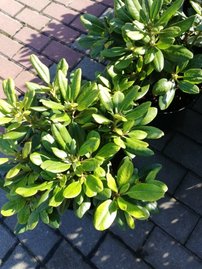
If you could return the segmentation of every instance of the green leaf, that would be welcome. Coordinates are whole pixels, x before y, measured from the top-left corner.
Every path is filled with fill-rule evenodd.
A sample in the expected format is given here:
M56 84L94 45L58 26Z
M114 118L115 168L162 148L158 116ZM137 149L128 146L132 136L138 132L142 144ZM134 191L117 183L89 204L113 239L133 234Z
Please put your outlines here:
M69 66L66 60L64 59L66 58L62 58L57 65L57 71L60 71L58 70L62 71L66 78L67 74L68 71L69 67Z
M13 80L14 79L9 78L9 79L4 80L2 84L4 92L7 98L7 100L10 104L15 106L17 101L17 99L15 89L15 84Z
M59 70L57 74L57 79L59 86L61 94L63 98L63 99L67 101L69 98L68 85L68 81L65 75L62 71L63 70Z
M117 214L117 209L114 202L113 201L109 199L110 200L107 200L102 203L96 208L94 216L94 225L97 230L102 231L107 229L111 226L115 219Z
M144 33L141 28L140 31L138 28L133 25L135 24L130 23L126 23L122 29L122 30L126 36L132 40L132 41L136 41L141 40L145 37L145 33ZM121 56L120 54L119 56Z
M17 188L15 192L23 197L30 197L35 195L38 191L38 189L32 186L29 186L25 187L21 187Z
M96 99L98 95L99 91L98 92L97 84L95 83L88 82L81 87L81 91L77 99L78 107L76 108L80 111L83 111L87 109Z
M117 175L117 182L119 186L120 187L124 185L129 182L132 176L134 171L134 167L132 162L130 158L129 157L125 157L122 164L118 170Z
M108 172L106 176L107 180L107 185L110 189L116 193L118 193L118 188L116 182L116 181L113 176L109 173Z
M96 159L92 158L93 159L86 159L82 161L82 169L84 169L84 171L94 171L98 166L99 168L100 162L100 161Z
M94 33L101 34L104 30L104 26L101 20L102 19L100 19L93 15L89 14L85 14L80 17L81 21L85 28L89 30Z
M141 122L141 125L146 125L150 123L157 115L158 109L155 107L150 107L148 110L147 114L145 116Z
M53 114L50 119L55 123L60 122L64 122L66 126L67 125L71 122L71 120L69 116L66 112L58 114Z
M113 111L113 104L111 96L109 92L109 89L105 87L100 84L98 86L100 99L102 104L105 108L105 109L109 111Z
M32 147L32 142L29 141L25 143L23 148L22 151L22 155L23 159L27 158L31 151Z
M82 204L78 206L78 207L75 211L75 213L78 218L82 218L86 212L90 209L91 205L91 204L90 200L88 200L86 199Z
M147 133L147 138L150 139L157 139L161 138L164 134L163 131L162 131L159 129L155 127L149 126L138 126L138 130L139 129Z
M173 100L175 95L175 89L172 89L168 91L163 95L159 96L159 106L161 110L163 110L167 109Z
M147 137L147 133L141 130L133 130L129 132L128 135L130 137L135 139L142 140L146 138Z
M189 17L183 20L173 24L172 26L176 26L180 28L181 30L180 34L187 32L192 26L195 20L195 15L191 16L189 16Z
M101 54L103 57L110 58L119 57L125 55L127 51L126 50L125 48L121 47L112 47L114 48L104 49Z
M82 71L79 67L73 74L73 78L72 80L70 93L71 93L70 99L71 101L75 101L77 97L79 94L81 87L81 83Z
M161 26L161 25L165 26L169 21L172 17L174 15L175 15L178 10L181 6L183 4L184 0L176 0L174 3L163 12L163 14L161 14L160 19L158 21L158 25Z
M99 124L110 124L111 122L111 120L107 119L105 116L97 114L93 114L92 116L95 121Z
M71 183L64 189L63 196L66 198L71 199L69 198L74 198L76 197L81 193L82 187L81 183L78 181L76 181Z
M33 230L37 225L39 221L39 214L37 210L35 211L33 211L30 215L29 217L27 226L29 230Z
M85 184L90 190L91 188L91 191L98 193L102 191L103 189L103 185L102 180L101 180L97 177L96 177L93 175L88 175L86 178Z
M68 156L66 152L57 148L53 147L52 146L52 150L55 156L61 159L64 159L68 157L66 156Z
M56 186L53 192L53 195L50 200L49 202L49 206L56 207L58 207L63 202L64 198L63 193L63 189L61 187L57 186L57 188Z
M8 162L10 159L8 158L0 158L0 165L1 165Z
M193 57L193 53L189 50L183 46L179 45L173 45L171 46L165 50L164 49L164 54L167 59L173 62L177 63L192 59Z
M50 84L50 75L49 70L46 65L45 65L41 62L37 56L32 54L30 57L31 62L33 66L37 72L39 76L46 84Z
M167 78L163 78L159 80L158 80L153 87L152 92L155 95L162 95L166 93L167 91L171 90L172 86L173 86L172 82L166 79Z
M202 83L202 69L192 68L194 69L189 69L184 72L184 78L183 76L184 81L187 81L194 84L198 84Z
M142 8L138 0L126 0L125 3L127 9L130 14L133 18L133 19L138 20L140 19L140 11Z
M3 125L8 123L12 121L13 119L14 118L4 117L0 117L0 125Z
M161 10L161 8L163 4L163 0L159 0L157 1L153 1L150 9L150 17L152 21L155 21L158 17Z
M113 96L112 100L113 100L114 107L119 111L120 111L120 108L125 97L123 93L120 91L116 91Z
M109 143L105 145L98 151L98 152L95 157L98 158L108 159L112 157L119 151L120 147L116 145L113 143Z
M3 205L1 209L1 214L6 217L8 217L14 215L16 213L15 202L17 201L9 201Z
M137 97L137 93L140 88L139 86L135 86L131 88L125 96L124 100L122 102L119 107L119 110L122 111L126 110L136 98Z
M128 192L127 193L128 196L134 199L144 201L150 201L148 202L156 201L164 197L165 192L163 188L154 184L146 183L138 183L138 184L130 188Z
M4 114L10 113L12 111L13 107L13 105L12 107L9 103L2 99L0 99L0 111Z
M10 179L14 177L19 174L20 171L22 167L21 163L18 163L17 165L13 167L8 171L6 175L6 179Z
M44 106L53 110L63 110L64 112L65 107L60 103L58 103L56 102L43 99L40 100L40 101Z
M126 147L126 151L132 154L138 155L141 156L150 156L154 154L153 151L148 148L149 144L143 141L138 140L133 138L134 139L130 138L126 138L126 142L125 143Z
M159 50L156 46L156 50L153 62L154 62L154 66L156 71L161 72L163 70L164 66L164 56L160 49Z
M198 86L194 85L193 84L186 81L180 81L179 80L178 85L180 89L181 90L186 93L191 94L196 94L200 93L200 90Z
M137 219L144 220L148 219L150 215L147 209L144 208L138 205L133 204L125 200L124 198L120 197L117 200L119 208L124 211L126 212L133 217Z
M151 102L147 102L140 104L140 105L133 109L134 110L126 114L126 117L128 120L141 121L147 113L148 110L151 105Z
M23 137L27 134L27 131L13 131L9 132L3 134L3 139L16 140Z
M55 161L49 160L47 160L41 164L41 168L46 171L54 173L59 173L67 171L70 167L70 164L62 162Z
M95 131L91 131L88 136L87 139L82 145L79 150L78 154L81 156L86 155L87 153L91 153L90 154L97 150L100 144L100 137L99 133Z

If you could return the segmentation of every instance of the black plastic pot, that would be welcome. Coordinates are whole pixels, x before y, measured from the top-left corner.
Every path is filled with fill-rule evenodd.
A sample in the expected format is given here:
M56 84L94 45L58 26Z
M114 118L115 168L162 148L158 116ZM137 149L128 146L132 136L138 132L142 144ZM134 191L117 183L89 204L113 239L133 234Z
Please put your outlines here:
M187 109L192 107L199 96L197 95L190 95L186 94L186 97L181 104L176 104L175 100L167 110L163 111L159 109L156 117L151 123L151 125L157 127L163 131L169 131L174 130L178 128L182 128L185 123L186 113Z

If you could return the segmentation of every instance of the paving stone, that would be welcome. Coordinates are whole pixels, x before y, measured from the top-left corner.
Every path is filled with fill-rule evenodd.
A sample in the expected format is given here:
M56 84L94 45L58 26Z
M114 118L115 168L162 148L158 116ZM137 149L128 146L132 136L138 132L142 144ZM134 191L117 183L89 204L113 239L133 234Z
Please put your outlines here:
M21 93L22 91L22 93L27 91L26 82L32 82L36 83L40 82L40 79L35 76L35 75L28 71L24 71L26 70L23 71L19 74L15 80L16 87L18 88Z
M38 30L40 30L46 25L47 25L50 20L50 18L44 16L35 11L32 10L28 8L25 8L18 14L16 18L25 23L33 27Z
M8 34L12 36L18 31L19 31L22 26L22 24L16 20L6 15L1 12L0 13L0 19L1 31L3 31Z
M13 16L20 11L23 7L23 5L14 0L9 0L9 4L8 5L8 0L1 0L0 7L1 10L7 13L12 16Z
M9 77L14 78L23 70L22 68L13 62L4 57L0 55L0 61L1 67L2 67L4 68L0 68L0 77L4 78L5 79Z
M179 131L185 134L199 143L202 143L202 123L201 125L202 119L202 115L198 113L191 110L187 109L185 114L184 115L184 124L177 128Z
M148 165L150 165L156 163L160 163L162 166L162 168L157 177L157 178L165 183L168 187L168 192L173 194L175 190L182 180L186 173L186 171L183 167L169 159L161 153L155 152L155 155L151 157L147 158L140 157L136 157L133 162L135 167L142 168Z
M202 183L201 179L191 174L188 174L180 185L175 194L175 197L190 207L194 210L201 215L202 215Z
M201 166L202 160L202 147L185 137L177 134L173 139L169 142L164 151L166 155L167 155L174 160L180 163L185 167L192 170L193 171L199 175L202 175L202 164Z
M173 198L167 196L159 201L159 207L160 211L159 214L154 215L152 216L152 220L156 223L168 233L174 237L175 239L183 244L185 242L195 226L199 218L199 216L195 214L190 210L177 201Z
M87 217L87 216L80 219L77 218L72 211L68 210L65 214L62 219L62 226L61 224L60 230L65 237L72 242L72 244L76 247L83 253L86 255L90 253L90 252L95 246L98 241L104 233L96 231L92 223L92 218Z
M95 1L100 2L106 5L113 7L114 5L114 1L112 0L97 0Z
M9 258L3 265L1 268L2 269L36 269L34 268L38 265L37 264L34 258L32 257L19 245L12 254Z
M136 250L140 249L146 238L154 226L151 222L147 221L136 221L136 226L134 230L129 229L125 230L122 229L116 225L114 225L111 229L111 231L122 239L126 245L130 246L132 248L136 251Z
M25 5L29 7L33 8L39 11L40 11L51 2L48 0L40 0L36 1L30 0L17 0L19 1Z
M202 260L202 246L201 248L202 244L202 219L201 219L195 228L193 232L186 245L186 247L187 247L200 257Z
M112 269L110 268L119 269L129 269L133 268L138 269L149 269L150 267L145 264L142 260L136 257L130 251L125 248L124 244L120 243L120 242L109 235L108 234L104 241L98 249L93 258L92 257L92 262L100 269Z
M4 191L0 188L0 209L8 200L6 197L6 192Z
M93 268L89 266L82 258L67 242L63 241L57 249L52 258L50 259L46 265L47 268L50 269L76 269L80 268L85 269L89 269Z
M144 259L152 265L156 269L164 269L162 268L169 269L202 269L202 262L199 260L186 249L158 228L155 228L144 247L144 255L145 255Z
M82 24L80 18L80 14L72 21L73 22L69 25L79 30L80 31L84 32L85 34L87 32L83 25Z
M37 50L37 51L41 51L47 44L50 40L48 37L42 34L41 34L34 30L28 27L23 27L15 36L15 38L19 40L28 46L33 48Z
M13 59L24 67L28 69L33 69L32 66L30 59L30 55L33 54L37 55L39 58L45 65L50 66L52 63L53 62L46 57L42 55L40 55L30 48L26 47L22 47L16 54L13 58Z
M104 70L104 66L101 64L87 57L84 57L77 67L80 67L82 69L82 73L85 78L89 80L95 80L96 75L95 72L102 72Z
M69 27L55 20L52 20L43 30L42 32L47 35L55 38L66 43L71 43L81 34L77 31L76 31Z
M51 41L51 43L43 50L43 54L44 54L54 61L58 62L61 58L66 58L66 59L68 63L71 68L81 59L82 55L81 53L75 51L70 48L55 41Z
M0 52L7 56L11 58L20 50L21 47L22 49L22 45L8 37L2 34L0 34Z
M16 243L16 239L9 234L0 222L0 240L1 244L0 251L0 265L2 259L12 246Z
M21 242L23 242L37 257L41 260L45 259L44 258L55 244L59 239L59 238L49 227L45 225L40 223L35 229L36 230L25 232L27 233L19 234L18 236Z
M93 2L94 1L86 0L79 0L75 1L68 1L70 2L69 7L70 7L83 13L87 13L92 14L96 16L100 16L105 10L107 8L101 4Z
M54 3L51 3L48 7L43 10L43 13L48 15L55 19L56 19L66 24L68 24L74 19L77 14L78 16L78 12L75 11L69 8L65 7L62 5Z

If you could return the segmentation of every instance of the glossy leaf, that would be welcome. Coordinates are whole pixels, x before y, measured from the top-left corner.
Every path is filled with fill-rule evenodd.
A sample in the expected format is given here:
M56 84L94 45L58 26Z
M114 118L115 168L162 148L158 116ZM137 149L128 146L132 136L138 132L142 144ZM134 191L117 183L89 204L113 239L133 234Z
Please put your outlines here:
M93 175L88 175L86 178L85 185L86 183L86 186L94 192L98 193L102 191L103 189L103 184L101 180L97 177L96 177Z
M82 189L81 183L79 181L75 181L75 182L70 183L64 190L63 194L65 198L69 198L68 199L77 197L80 193Z
M62 162L49 160L47 160L41 164L41 168L46 171L54 173L60 173L66 171L70 168L70 164Z
M132 176L134 171L134 167L132 162L129 157L125 157L123 161L123 162L118 170L117 175L117 182L119 186L120 187L124 185L129 182Z
M94 225L97 230L102 231L107 229L111 226L115 219L117 214L117 209L113 201L109 199L110 200L107 200L102 203L96 208L94 216Z
M33 66L37 72L39 76L45 83L50 84L50 75L48 67L41 62L37 56L32 54L30 57L31 62Z

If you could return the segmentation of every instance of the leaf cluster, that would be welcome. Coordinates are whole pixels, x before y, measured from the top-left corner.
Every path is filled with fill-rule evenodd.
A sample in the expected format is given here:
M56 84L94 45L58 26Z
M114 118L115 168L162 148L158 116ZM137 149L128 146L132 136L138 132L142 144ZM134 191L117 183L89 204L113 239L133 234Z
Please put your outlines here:
M3 89L7 100L0 99L0 123L4 130L0 137L0 152L6 156L0 159L1 169L5 170L5 177L2 185L7 194L8 202L1 208L1 214L6 217L17 214L16 232L22 232L34 229L40 220L54 228L58 228L60 224L60 217L66 209L71 208L80 219L88 211L93 211L95 228L99 230L106 230L116 219L121 225L125 224L134 229L134 219L147 219L156 206L156 201L165 195L167 187L155 178L160 168L158 165L139 173L134 167L131 159L137 155L148 156L153 154L146 139L156 139L162 136L163 132L157 128L147 125L156 117L157 109L151 106L151 102L146 102L139 105L137 101L145 89L135 85L124 79L117 89L116 78L112 84L107 78L100 75L98 82L82 81L82 69L77 69L71 73L68 80L68 65L64 58L58 63L55 77L51 79L49 69L33 54L31 60L32 64L43 83L39 84L27 82L27 91L24 96L19 98L16 94L14 81L10 78L3 81ZM124 157L120 165L112 165L112 159L121 149L124 153Z

